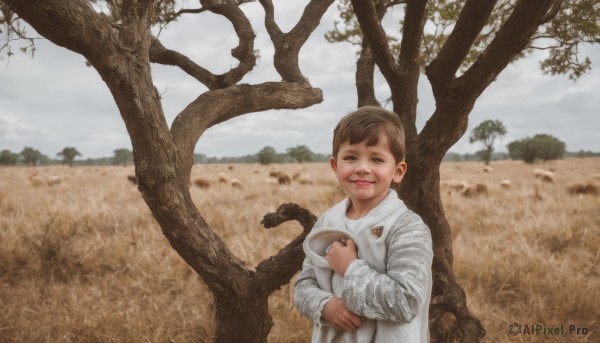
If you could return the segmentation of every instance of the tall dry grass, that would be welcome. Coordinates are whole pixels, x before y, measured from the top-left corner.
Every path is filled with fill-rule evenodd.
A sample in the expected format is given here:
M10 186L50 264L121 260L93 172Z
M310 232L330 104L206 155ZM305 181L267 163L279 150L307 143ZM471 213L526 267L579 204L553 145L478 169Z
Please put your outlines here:
M209 342L212 331L212 297L201 281L169 246L134 185L127 180L133 168L119 167L39 167L35 168L0 168L0 332L0 342ZM480 163L444 163L441 172L443 180L452 178L487 184L487 194L467 198L444 187L443 198L447 217L453 229L455 271L468 296L470 309L485 323L488 342L537 341L598 341L600 325L600 195L569 195L566 187L600 173L600 159L568 159L543 165L556 171L555 183L549 184L533 180L532 166L517 162L494 162L492 173L484 173ZM192 179L203 178L211 183L209 189L190 188L194 201L209 223L237 256L252 266L275 253L300 232L299 224L289 223L268 231L260 226L261 217L286 202L295 202L319 214L343 198L326 164L264 166L246 165L202 165L193 167ZM310 339L311 324L292 307L293 287L286 285L269 300L275 325L269 337L269 342L306 342ZM561 337L510 335L508 327L512 322L585 327L590 331L587 335ZM271 170L299 173L314 184L277 185L267 181ZM219 171L244 181L242 191L218 181ZM44 183L49 175L58 175L62 182L52 187ZM499 188L502 179L512 180L512 190Z

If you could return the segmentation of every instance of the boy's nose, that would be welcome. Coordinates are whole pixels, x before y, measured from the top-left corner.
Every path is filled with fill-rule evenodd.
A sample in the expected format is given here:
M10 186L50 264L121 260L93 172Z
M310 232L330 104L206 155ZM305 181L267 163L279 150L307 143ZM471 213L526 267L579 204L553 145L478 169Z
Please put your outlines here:
M355 172L358 174L362 174L369 173L370 171L370 169L369 164L365 161L359 161L359 162L356 167Z

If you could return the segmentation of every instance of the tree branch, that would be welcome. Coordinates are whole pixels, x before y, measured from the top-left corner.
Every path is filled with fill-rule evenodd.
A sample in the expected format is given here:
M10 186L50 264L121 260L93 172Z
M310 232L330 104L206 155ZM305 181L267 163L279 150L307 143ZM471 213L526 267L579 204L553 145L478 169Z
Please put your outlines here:
M306 83L274 82L268 82L263 84L253 85L242 84L207 92L201 95L184 109L173 122L171 129L171 133L183 159L183 170L189 178L192 165L195 146L203 132L210 127L230 119L247 113L258 112L273 109L295 109L308 107L322 101L322 91L312 87Z
M205 85L210 89L214 89L217 88L216 76L209 71L200 66L186 56L176 51L165 48L157 38L153 37L149 53L150 53L150 61L154 63L159 63L159 64L176 66Z
M262 294L268 295L282 286L288 283L293 276L300 270L304 257L302 245L305 238L311 230L318 218L308 210L292 203L288 203L280 206L275 213L266 214L261 222L267 229L276 227L285 221L296 220L302 225L303 229L302 233L274 256L260 262L256 268L256 272L253 278L253 282L256 288L260 288Z
M274 66L284 81L296 82L307 81L300 70L298 60L300 50L310 35L318 25L323 15L334 0L312 0L307 4L301 17L297 24L289 32L284 35L275 21L273 5L271 0L259 0L265 11L265 25L268 33L274 45L275 50L274 57Z
M365 40L368 42L375 61L386 80L391 86L397 82L397 65L388 44L386 33L382 26L374 3L370 1L352 0L351 2Z
M512 60L517 55L526 47L530 39L541 23L541 19L554 7L557 0L552 1L542 0L519 0L516 5L512 13L490 44L471 67L457 80L459 85L460 91L464 97L475 100L496 77Z
M375 63L370 49L367 42L365 40L362 44L360 55L356 63L356 71L355 76L358 101L358 107L367 106L367 105L380 106L380 104L376 98L374 88L374 79Z
M531 37L537 30L540 20L553 6L553 2L544 0L519 0L513 11L492 41L471 67L460 77L454 81L446 84L434 78L436 99L436 110L424 127L419 136L420 149L437 158L442 158L445 153L465 132L468 124L468 116L477 98L506 66L526 47ZM441 131L444 135L440 136Z
M426 68L427 76L431 83L434 95L438 99L442 99L448 90L447 84L455 79L455 75L469 52L470 49L477 37L484 27L497 1L498 0L468 0L464 6L453 30L441 49L438 55Z

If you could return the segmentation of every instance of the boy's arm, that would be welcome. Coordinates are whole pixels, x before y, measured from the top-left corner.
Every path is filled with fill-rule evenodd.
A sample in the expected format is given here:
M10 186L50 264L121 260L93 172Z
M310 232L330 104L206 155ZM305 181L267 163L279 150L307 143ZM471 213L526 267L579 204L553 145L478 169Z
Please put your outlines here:
M380 274L368 266L365 260L357 259L351 263L344 276L342 297L348 309L357 314L370 319L405 322L410 322L419 314L430 292L431 266L433 256L431 236L428 227L414 214L399 219L405 223L400 222L395 225L399 225L388 237L386 260L387 274Z
M314 323L321 326L326 324L321 318L322 311L326 303L333 298L333 294L323 290L319 287L312 262L309 258L305 258L302 269L295 284L294 295L294 304L299 311Z

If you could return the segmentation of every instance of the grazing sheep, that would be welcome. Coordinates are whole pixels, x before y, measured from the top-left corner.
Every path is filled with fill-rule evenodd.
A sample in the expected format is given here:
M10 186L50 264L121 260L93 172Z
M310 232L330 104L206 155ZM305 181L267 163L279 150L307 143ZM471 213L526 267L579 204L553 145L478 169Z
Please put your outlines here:
M447 187L451 190L460 191L458 192L464 191L467 187L468 189L469 185L466 181L454 179L449 179L451 180L442 181L441 184L442 187Z
M230 165L228 166L228 170L233 170L234 168L234 166Z
M40 187L45 185L45 182L34 174L34 175L29 176L29 178L28 178L33 187Z
M484 172L489 173L493 171L493 168L490 166L486 166L481 170Z
M500 183L501 188L508 190L512 188L512 184L510 180L502 180Z
M534 177L541 180L541 181L550 183L554 183L554 174L552 171L541 169L534 169L533 174L534 172Z
M46 179L46 183L48 186L52 186L57 185L61 183L61 179L59 176L55 175L49 175Z
M314 185L314 182L312 180L304 178L300 178L298 182L302 185Z
M224 172L219 172L218 177L220 183L228 183L229 178L228 177Z
M234 178L233 177L230 181L230 185L235 188L243 188L244 184L243 183L240 179Z
M282 185L290 185L291 183L292 177L291 177L287 174L285 172L277 171L271 171L269 174L270 178L271 177L277 178L279 184Z
M488 193L488 189L486 184L480 183L476 183L478 184L468 186L462 193L463 196L468 197L472 197L482 195L487 195Z
M127 178L131 183L132 181L132 183L137 185L138 183L137 177L134 175L128 175Z
M197 178L194 180L194 184L198 187L204 189L205 189L210 187L210 183L208 180L201 178Z
M280 185L290 185L291 183L291 177L287 174L282 172L281 174L280 172L277 178Z
M568 187L567 189L569 194L572 195L585 194L592 195L596 195L600 194L600 185L591 180L587 180L589 181L574 184Z
M301 174L298 172L296 173L292 176L292 179L295 181L301 178Z

